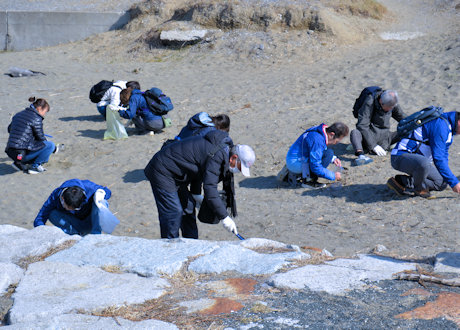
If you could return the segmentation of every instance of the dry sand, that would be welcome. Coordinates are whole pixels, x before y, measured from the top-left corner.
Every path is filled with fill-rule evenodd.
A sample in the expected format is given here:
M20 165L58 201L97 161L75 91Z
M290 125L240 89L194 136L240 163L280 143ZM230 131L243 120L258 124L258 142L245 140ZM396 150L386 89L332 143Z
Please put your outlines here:
M46 166L48 171L37 176L14 172L5 153L0 159L0 184L2 188L0 224L11 224L31 228L38 210L54 188L70 178L88 179L108 187L114 192L109 204L121 222L113 234L151 238L160 238L156 207L150 187L143 174L143 168L165 140L176 135L190 116L200 111L229 114L232 121L230 134L235 142L253 145L257 155L251 178L236 177L239 232L246 237L263 237L288 243L327 249L335 255L349 255L370 250L380 243L399 256L430 256L442 251L456 251L460 244L460 197L449 189L435 194L436 199L398 198L385 185L387 179L397 173L391 168L390 157L374 158L374 164L358 167L349 166L354 154L344 150L349 142L347 137L335 150L347 168L343 187L318 190L292 189L277 184L275 177L283 165L286 151L304 129L323 122L343 121L353 128L355 123L351 110L354 101L363 87L375 84L398 90L403 110L411 113L431 104L442 106L448 111L458 110L460 63L459 15L453 1L408 1L384 0L384 4L398 14L393 19L378 23L361 43L345 44L333 39L312 37L309 48L295 43L308 37L306 31L276 33L277 39L256 52L247 51L253 44L240 43L242 51L227 46L211 50L193 48L167 53L142 61L138 56L132 59L127 55L123 61L105 51L97 52L97 40L108 41L117 31L81 42L29 51L0 53L1 68L5 73L11 65L44 72L46 76L17 78L1 75L0 110L4 119L0 125L0 145L6 145L7 137L6 129L12 115L28 106L27 98L32 95L46 98L52 107L44 123L45 133L52 135L54 142L65 144L65 151L54 156ZM171 115L174 126L155 136L133 136L123 141L101 141L106 127L88 98L89 86L102 79L138 80L143 88L160 87L172 98L175 108ZM237 239L219 225L199 224L200 239L226 240ZM375 32L424 32L417 39L385 41L377 39ZM460 175L460 141L455 141L450 150L450 168ZM230 36L245 40L245 32ZM251 41L256 45L257 34L251 34ZM116 42L110 51L116 55ZM260 41L267 42L267 33Z

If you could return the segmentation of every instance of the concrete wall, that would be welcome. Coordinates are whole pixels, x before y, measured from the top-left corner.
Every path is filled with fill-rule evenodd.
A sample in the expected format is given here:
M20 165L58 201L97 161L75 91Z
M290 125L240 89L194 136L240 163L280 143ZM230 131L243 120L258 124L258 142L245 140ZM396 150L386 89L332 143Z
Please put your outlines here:
M17 51L46 46L50 46L80 40L85 38L91 35L121 28L129 21L129 13L101 13L79 12L50 12L5 11L0 13L0 48L4 50Z

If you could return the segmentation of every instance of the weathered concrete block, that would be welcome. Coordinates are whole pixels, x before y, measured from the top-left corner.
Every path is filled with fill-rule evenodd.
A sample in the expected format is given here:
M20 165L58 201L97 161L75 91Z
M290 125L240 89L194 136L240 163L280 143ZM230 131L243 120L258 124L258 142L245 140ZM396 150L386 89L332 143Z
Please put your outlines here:
M16 265L11 263L1 263L0 261L0 295L2 295L8 288L11 284L18 283L21 279L23 276L24 272L25 271Z
M460 274L460 253L447 252L443 252L436 255L436 258L434 270L436 272L442 272L455 273Z
M160 40L164 45L179 46L194 44L202 40L206 35L208 31L206 30L189 30L185 31L177 30L171 30L167 31L162 31L160 34Z

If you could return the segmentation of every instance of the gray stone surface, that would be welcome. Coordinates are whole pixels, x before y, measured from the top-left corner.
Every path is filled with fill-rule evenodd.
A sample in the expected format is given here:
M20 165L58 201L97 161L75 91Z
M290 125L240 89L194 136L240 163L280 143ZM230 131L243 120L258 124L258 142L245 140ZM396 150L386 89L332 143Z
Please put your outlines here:
M11 284L19 283L19 282L22 278L24 274L24 270L17 266L17 265L10 263L4 263L0 262L0 295L2 295L8 288Z
M375 282L387 279L392 279L392 274L405 270L414 270L416 263L403 262L388 258L370 255L359 255L359 259L339 259L320 265L309 265L280 274L275 274L270 278L269 283L276 287L282 288L299 289L309 288L314 291L324 291L333 294L341 294L348 290L363 288L367 282Z
M80 242L69 249L59 252L46 259L48 261L54 261L67 262L76 265L115 266L126 272L130 272L139 274L143 276L157 276L161 274L167 274L172 275L178 271L190 257L195 257L199 255L208 254L219 247L220 244L226 244L223 242L217 242L187 239L165 240L153 240L131 237L124 237L105 235L87 235Z
M171 330L178 329L174 324L156 320L148 320L136 322L130 321L119 317L115 318L102 317L80 314L65 314L62 315L46 318L30 323L18 323L7 327L6 329L11 330L28 329L32 330L47 329L51 330L60 329L85 330L102 330L118 328L127 329L141 329L164 330Z
M15 51L55 45L83 39L91 35L121 28L128 22L130 17L129 13L118 13L114 12L110 13L84 12L66 12L40 11L36 12L20 11L15 11L11 12L6 12L7 18L7 29L8 35L6 49ZM3 39L6 35L0 35Z
M67 235L59 228L52 226L40 226L30 230L26 230L22 228L6 225L2 225L0 228L0 262L9 262L16 263L22 258L31 256L35 256L43 254L53 247L56 247L70 240L72 241L80 239L82 237L76 235L72 236Z
M160 34L160 40L165 44L191 44L196 43L202 40L206 35L208 31L206 30L189 30L185 31L179 30L171 30L167 31L162 31Z
M29 265L28 269L13 296L14 304L10 312L10 320L11 324L20 323L27 323L81 310L88 311L105 308L111 306L119 306L139 303L160 297L165 292L164 288L170 286L166 280L158 278L146 278L131 274L118 274L106 272L96 267L90 266L77 266L65 263L43 261Z
M227 271L235 271L244 274L250 274L257 275L273 273L284 267L292 264L294 260L299 260L311 257L305 253L294 251L296 252L276 253L270 254L258 253L252 250L245 248L238 244L221 244L223 245L208 255L203 256L190 263L189 270L199 273L221 273Z
M444 272L460 274L460 253L447 252L443 252L436 255L436 258L434 270L436 272Z

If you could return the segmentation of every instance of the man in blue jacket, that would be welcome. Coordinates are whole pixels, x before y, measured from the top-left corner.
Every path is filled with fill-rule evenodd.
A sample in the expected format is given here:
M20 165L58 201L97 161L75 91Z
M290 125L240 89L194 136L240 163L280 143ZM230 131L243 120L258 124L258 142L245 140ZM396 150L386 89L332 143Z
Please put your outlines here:
M178 238L180 229L184 238L198 238L198 231L195 214L195 206L204 200L211 210L219 223L219 220L228 231L238 234L235 223L227 211L228 205L231 209L232 215L236 217L236 207L233 198L233 173L241 172L245 177L250 175L249 169L255 161L255 154L251 147L244 145L234 145L227 132L220 130L214 130L203 136L194 136L169 144L156 153L146 167L144 173L150 182L158 211L162 238ZM218 191L218 183L222 181L227 197L227 205L222 200ZM203 186L204 196L201 195L201 186Z
M43 205L34 221L34 227L44 225L48 219L56 226L60 228L66 233L70 235L77 234L82 236L88 234L101 234L101 230L111 234L118 221L108 210L108 204L107 200L111 197L111 191L107 188L94 183L88 180L72 179L64 182L61 186L54 190Z
M430 191L442 191L449 185L455 193L460 193L460 184L458 179L452 172L448 164L448 150L453 141L453 135L460 133L460 112L444 112L441 117L431 121L414 130L409 137L401 140L391 152L391 165L395 169L406 173L410 175L397 175L391 178L387 182L387 186L399 195L406 195L412 193L416 196L427 198L431 197Z
M314 188L321 188L326 185L316 181L320 177L330 180L341 180L341 172L333 172L327 169L329 163L334 163L337 167L341 167L341 161L334 155L333 150L328 148L328 146L334 145L340 142L349 132L349 128L343 123L337 122L329 127L324 124L307 129L294 143L290 148L286 157L286 166L289 171L290 176L300 177L302 186L306 187L310 186ZM289 181L295 181L291 183L297 184L297 179Z

